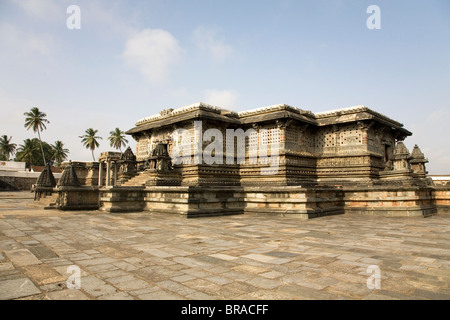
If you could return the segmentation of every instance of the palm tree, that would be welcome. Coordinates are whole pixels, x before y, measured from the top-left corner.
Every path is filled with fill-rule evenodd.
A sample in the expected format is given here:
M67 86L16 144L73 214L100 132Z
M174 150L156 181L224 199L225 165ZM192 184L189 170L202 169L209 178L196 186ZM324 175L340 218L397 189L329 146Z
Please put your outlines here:
M97 139L102 139L102 137L96 136L98 130L94 130L93 128L90 128L85 131L85 135L81 136L79 136L82 140L83 145L88 149L91 149L93 159L95 162L94 152L95 148L99 147L99 143L98 143Z
M69 149L65 148L63 142L58 140L59 141L56 141L54 145L51 145L52 149L52 159L55 160L56 163L55 164L56 166L60 166L63 161L66 160L69 152Z
M12 137L8 138L6 135L4 135L0 137L0 158L3 160L9 160L14 153L16 149L17 145L15 143L11 143L11 141Z
M39 149L38 140L36 139L26 139L22 145L19 145L18 151L16 155L17 160L21 161L25 161L29 166L31 169L31 165L34 164L39 156Z
M122 148L121 150L122 145L124 148L128 142L128 141L125 137L125 133L118 128L114 129L116 130L110 132L110 136L108 139L110 142L110 146L116 148L114 149L119 149L122 154Z
M40 144L42 154L44 162L44 165L46 165L46 161L42 144L40 133L43 129L46 129L45 123L49 123L49 122L46 118L46 113L40 111L37 107L33 107L30 111L31 112L25 112L24 114L26 117L25 122L25 126L28 130L32 127L33 131L38 133Z

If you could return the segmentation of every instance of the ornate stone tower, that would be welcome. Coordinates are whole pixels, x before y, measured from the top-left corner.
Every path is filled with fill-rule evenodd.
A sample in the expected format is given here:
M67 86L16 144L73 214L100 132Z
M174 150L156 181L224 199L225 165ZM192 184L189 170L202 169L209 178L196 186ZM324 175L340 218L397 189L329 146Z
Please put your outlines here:
M428 163L428 159L426 159L424 155L420 149L417 144L416 144L413 149L413 150L410 155L410 161L409 161L414 174L418 175L420 177L425 177L428 172L426 170L425 164Z
M137 174L137 166L136 157L133 153L130 147L128 147L122 155L120 160L119 162L120 166L119 171L119 183L122 183L129 180L131 178Z
M47 164L43 170L38 178L36 183L35 196L35 200L37 200L47 195L51 195L53 191L53 189L56 185L56 181L53 174L49 163L47 163Z
M62 175L57 185L60 186L64 186L77 187L81 185L76 173L75 169L73 166L71 160L68 165L65 167Z
M393 170L399 172L411 173L411 168L409 162L409 152L407 148L402 141L398 141L395 147L393 154L394 154L393 161Z

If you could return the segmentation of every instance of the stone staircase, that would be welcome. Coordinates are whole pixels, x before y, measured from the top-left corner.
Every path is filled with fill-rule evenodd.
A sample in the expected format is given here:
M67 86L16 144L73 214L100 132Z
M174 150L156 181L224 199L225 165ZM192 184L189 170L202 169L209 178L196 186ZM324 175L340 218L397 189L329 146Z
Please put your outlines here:
M121 184L121 186L145 186L146 181L150 179L151 173L143 171L144 172L139 172L139 174L130 179L124 183Z

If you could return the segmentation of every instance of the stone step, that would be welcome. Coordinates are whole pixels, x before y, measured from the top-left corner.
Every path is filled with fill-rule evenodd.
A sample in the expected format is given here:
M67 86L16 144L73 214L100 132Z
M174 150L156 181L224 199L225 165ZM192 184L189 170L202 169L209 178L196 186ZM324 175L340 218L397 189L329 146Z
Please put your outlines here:
M121 185L124 186L140 186L145 185L145 182L149 179L148 174L149 173L143 173L141 172L136 176L132 178L126 182Z

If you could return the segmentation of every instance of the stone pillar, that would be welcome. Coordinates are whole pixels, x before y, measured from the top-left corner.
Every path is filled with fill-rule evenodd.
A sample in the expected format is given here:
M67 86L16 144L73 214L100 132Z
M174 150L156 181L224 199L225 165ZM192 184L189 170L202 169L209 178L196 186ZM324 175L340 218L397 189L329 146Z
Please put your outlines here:
M361 134L361 143L365 146L367 146L368 142L368 124L362 121L358 121L357 124L359 131Z
M284 122L280 120L276 120L276 125L279 130L280 138L280 144L284 144L286 140L286 122Z
M254 148L250 145L252 141L251 142L251 138L249 138L249 145L247 159L248 157L248 161L249 165L252 161L256 161L253 163L259 164L259 152L261 140L260 133L260 125L256 123L252 123L252 127L256 132L256 145Z
M114 180L113 185L115 186L117 183L117 161L114 161Z
M340 127L338 125L334 125L332 126L332 130L334 137L334 145L337 151L339 147L340 149Z
M106 165L106 186L110 186L110 176L111 178L110 172L111 168L111 164L109 160L107 160Z
M374 122L368 122L358 121L357 124L359 129L361 133L361 142L364 147L365 145L365 149L368 150L369 150L369 130L374 126Z
M85 184L88 186L98 186L98 179L99 181L98 172L99 167L98 163L94 162L90 162L86 163L86 169L87 173L86 175Z
M103 174L102 176L103 170L102 165L102 161L99 161L99 166L98 181L98 185L100 188L103 184L103 180L102 182Z

